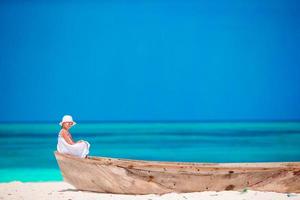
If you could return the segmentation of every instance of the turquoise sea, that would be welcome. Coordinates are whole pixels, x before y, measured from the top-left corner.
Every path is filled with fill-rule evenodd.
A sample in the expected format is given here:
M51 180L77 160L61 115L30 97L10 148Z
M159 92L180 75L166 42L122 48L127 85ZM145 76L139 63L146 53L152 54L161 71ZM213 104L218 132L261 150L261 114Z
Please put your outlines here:
M244 123L238 122L232 123L173 123L80 123L73 127L70 132L75 140L83 139L88 141L91 145L90 156L100 156L120 158L152 160L169 161L208 162L255 162L300 161L300 122L272 122L264 123L260 122L256 123L250 122ZM60 129L59 125L52 123L8 123L6 124L0 124L0 148L1 152L0 161L0 182L6 182L15 180L24 181L57 181L62 180L60 172L53 153L56 149L57 140L57 136Z

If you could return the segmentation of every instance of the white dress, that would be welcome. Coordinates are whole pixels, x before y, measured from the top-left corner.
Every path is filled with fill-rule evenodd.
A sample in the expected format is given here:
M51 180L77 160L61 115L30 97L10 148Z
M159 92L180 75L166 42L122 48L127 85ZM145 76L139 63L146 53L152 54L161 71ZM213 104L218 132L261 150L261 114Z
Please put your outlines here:
M58 135L58 140L57 147L57 151L64 154L68 154L83 158L85 158L85 156L89 154L89 152L90 144L86 141L78 143L76 143L72 145L66 142L64 138L59 134Z

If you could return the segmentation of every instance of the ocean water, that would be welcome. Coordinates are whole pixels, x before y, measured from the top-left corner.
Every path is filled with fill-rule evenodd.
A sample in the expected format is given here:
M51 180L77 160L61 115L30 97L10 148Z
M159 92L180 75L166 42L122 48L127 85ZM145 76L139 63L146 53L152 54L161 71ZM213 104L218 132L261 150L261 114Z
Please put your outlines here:
M75 125L70 131L75 140L87 140L91 144L90 151L90 156L101 156L119 158L151 160L168 161L207 162L266 162L289 161L300 161L300 122L236 123L84 123ZM25 124L11 123L6 124L0 124L0 182L7 182L16 180L23 181L56 181L63 180L53 153L56 150L57 138L60 126L56 124L29 123Z

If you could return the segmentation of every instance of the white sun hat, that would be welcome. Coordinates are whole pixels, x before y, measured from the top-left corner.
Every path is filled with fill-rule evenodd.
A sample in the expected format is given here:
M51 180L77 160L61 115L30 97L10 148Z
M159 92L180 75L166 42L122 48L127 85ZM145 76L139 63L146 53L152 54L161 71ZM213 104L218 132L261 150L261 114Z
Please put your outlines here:
M61 122L59 124L61 127L63 123L66 122L73 122L73 126L72 124L73 127L76 123L77 122L73 121L73 119L71 115L64 115Z

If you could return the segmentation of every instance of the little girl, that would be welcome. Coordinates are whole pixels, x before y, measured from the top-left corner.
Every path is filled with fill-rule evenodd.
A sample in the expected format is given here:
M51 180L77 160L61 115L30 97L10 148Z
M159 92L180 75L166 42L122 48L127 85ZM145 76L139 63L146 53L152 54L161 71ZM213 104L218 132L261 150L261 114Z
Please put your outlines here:
M72 116L68 115L65 115L60 123L61 127L58 137L57 151L61 153L67 154L83 158L87 158L87 156L89 153L90 144L86 141L82 140L77 141L79 142L74 142L74 141L69 131L70 128L76 124L77 123L73 121Z

